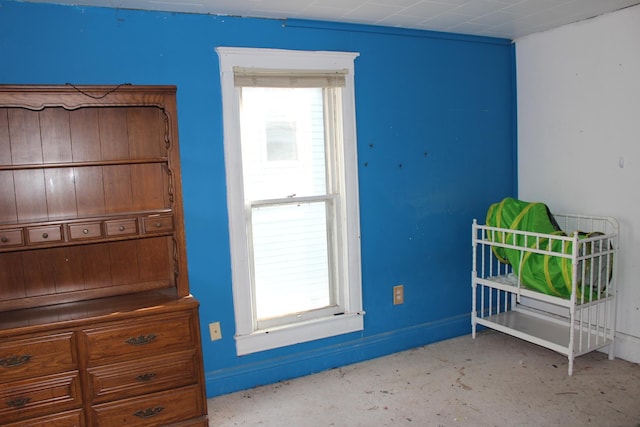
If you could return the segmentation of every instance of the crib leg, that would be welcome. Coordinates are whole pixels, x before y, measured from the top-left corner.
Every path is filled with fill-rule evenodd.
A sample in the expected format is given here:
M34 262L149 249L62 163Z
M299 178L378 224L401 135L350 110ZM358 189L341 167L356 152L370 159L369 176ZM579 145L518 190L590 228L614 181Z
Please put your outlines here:
M568 375L572 377L574 365L574 358L572 355L568 357Z
M613 360L615 359L614 348L614 343L612 342L608 347L608 358L609 360Z
M475 319L475 312L472 312L471 319L472 317L472 322L471 320L472 326L472 338L475 339L476 337L476 327L477 327Z

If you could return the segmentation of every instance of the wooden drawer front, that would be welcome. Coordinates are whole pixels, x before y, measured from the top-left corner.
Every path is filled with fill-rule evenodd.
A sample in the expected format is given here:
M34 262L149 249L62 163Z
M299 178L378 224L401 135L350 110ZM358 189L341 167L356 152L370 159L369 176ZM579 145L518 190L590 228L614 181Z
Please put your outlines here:
M54 226L31 227L27 228L27 234L29 243L53 243L62 241L62 232L61 225L52 225Z
M161 426L205 415L205 403L199 385L194 385L129 399L92 406L93 424L103 427L120 426Z
M173 351L195 347L197 335L193 328L192 316L189 311L178 315L166 316L160 316L123 323L118 323L90 329L84 331L87 354L90 365L96 365L96 361L103 359L114 359L133 362L144 356L162 354L166 354Z
M82 409L77 410L60 413L48 416L29 419L28 422L22 421L4 425L6 427L23 427L27 425L30 427L85 427L84 415Z
M106 221L105 224L106 232L107 236L117 236L134 235L138 232L136 219L126 219L122 220L114 220Z
M3 384L0 390L0 420L11 422L27 418L51 414L57 412L78 408L82 405L78 371L74 371L37 378L33 380L24 380Z
M173 217L170 215L160 215L156 216L152 216L143 218L144 229L146 234L173 231Z
M93 222L89 223L71 224L68 226L69 232L69 236L70 240L81 240L85 239L98 238L102 237L102 228L100 222Z
M0 343L0 382L8 381L58 372L76 369L76 361L73 350L72 333L64 333L62 334L52 335L27 339L17 339L6 342Z
M0 247L5 247L21 245L24 243L23 238L22 229L7 229L3 230L0 230Z
M114 400L191 384L198 383L197 364L195 350L172 354L164 356L144 359L139 362L132 362L120 363L89 369L89 379L93 402L103 402L109 400Z
M206 416L202 416L204 417L199 418L172 424L166 427L207 427L209 426L208 422L208 418Z

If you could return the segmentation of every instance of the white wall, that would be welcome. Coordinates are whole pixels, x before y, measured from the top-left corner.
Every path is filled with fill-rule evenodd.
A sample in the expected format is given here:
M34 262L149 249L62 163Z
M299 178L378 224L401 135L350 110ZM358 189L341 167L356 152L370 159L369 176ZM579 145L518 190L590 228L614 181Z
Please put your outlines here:
M598 17L516 40L518 111L518 153L519 197L524 200L546 202L553 211L615 216L621 228L621 249L619 257L618 341L615 354L621 358L640 363L640 5Z

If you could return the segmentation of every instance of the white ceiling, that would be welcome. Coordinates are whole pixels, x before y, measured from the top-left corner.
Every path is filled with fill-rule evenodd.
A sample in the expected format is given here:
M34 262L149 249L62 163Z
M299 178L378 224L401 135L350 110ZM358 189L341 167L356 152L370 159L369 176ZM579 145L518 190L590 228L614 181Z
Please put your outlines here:
M587 19L634 5L640 4L640 0L28 0L28 1L86 6L102 6L114 8L155 10L194 13L283 19L290 18L331 21L449 32L515 39L519 37Z

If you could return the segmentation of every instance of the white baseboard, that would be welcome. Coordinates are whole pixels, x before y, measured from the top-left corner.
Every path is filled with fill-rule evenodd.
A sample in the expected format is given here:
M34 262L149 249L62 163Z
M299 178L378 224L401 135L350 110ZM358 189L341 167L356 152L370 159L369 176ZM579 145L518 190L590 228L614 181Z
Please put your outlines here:
M635 363L640 363L640 337L629 335L617 331L615 339L615 346L614 353L615 357L624 360Z

